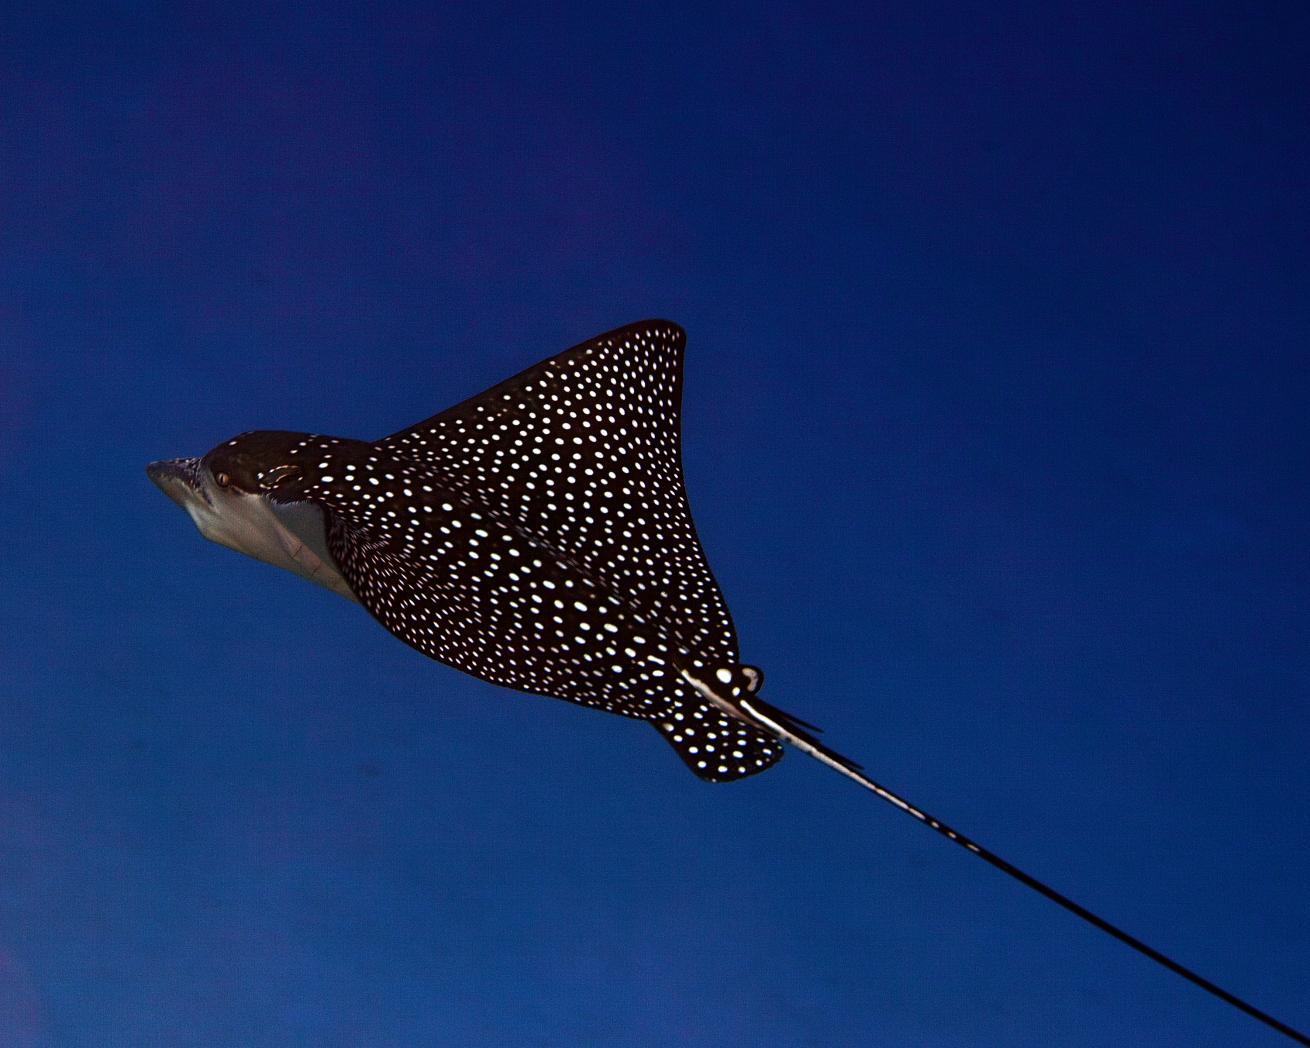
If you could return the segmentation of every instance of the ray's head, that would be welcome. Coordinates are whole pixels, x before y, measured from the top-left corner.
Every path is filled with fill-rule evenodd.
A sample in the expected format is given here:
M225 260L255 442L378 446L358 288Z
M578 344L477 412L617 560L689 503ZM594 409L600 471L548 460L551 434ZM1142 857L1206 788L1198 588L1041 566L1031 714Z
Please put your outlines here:
M314 440L310 435L280 431L256 431L243 434L217 446L200 460L201 471L209 473L217 487L249 495L278 495L291 498L304 487L307 467L311 465L303 450Z
M151 480L184 509L197 500L214 507L223 499L243 495L265 496L277 492L284 495L291 495L305 476L301 451L311 438L306 434L277 431L254 431L242 434L217 446L202 457L165 460L150 463L145 469Z
M326 547L324 518L319 497L331 489L330 456L353 452L358 442L285 431L247 432L221 444L202 457L153 462L146 467L149 478L188 514L204 537L229 548L297 574L352 600L357 599L335 566Z
M311 435L279 431L253 431L221 443L202 457L165 460L150 463L145 470L152 481L191 516L201 533L213 541L240 549L232 530L253 502L294 502L307 486L307 470L311 465L303 451L312 439Z

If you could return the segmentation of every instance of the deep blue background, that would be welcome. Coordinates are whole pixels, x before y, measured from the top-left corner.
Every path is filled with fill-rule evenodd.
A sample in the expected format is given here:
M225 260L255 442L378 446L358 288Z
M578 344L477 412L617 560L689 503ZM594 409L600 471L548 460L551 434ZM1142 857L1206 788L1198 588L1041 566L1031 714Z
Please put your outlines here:
M198 453L245 428L303 429L368 438L400 428L598 331L664 314L688 328L684 455L696 519L751 660L767 668L771 700L827 727L830 741L934 813L1180 960L1301 1028L1310 1027L1310 729L1308 84L1310 21L1303 6L959 6L905 10L775 3L687 9L506 7L437 15L411 8L209 11L128 2L8 19L0 107L0 572L0 1043L6 1046L815 1045L1276 1045L1281 1039L1060 911L802 756L735 787L698 783L652 731L611 717L499 691L419 658L342 600L204 541L143 476L147 459Z

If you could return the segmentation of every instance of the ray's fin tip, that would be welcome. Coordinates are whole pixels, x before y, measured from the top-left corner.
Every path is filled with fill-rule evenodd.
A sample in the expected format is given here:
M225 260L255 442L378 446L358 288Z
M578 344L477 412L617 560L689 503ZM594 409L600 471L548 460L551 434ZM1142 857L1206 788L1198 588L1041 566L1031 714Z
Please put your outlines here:
M616 335L632 332L651 330L665 330L669 332L674 342L678 344L684 344L686 340L686 333L684 328L676 322L663 317L653 317L623 325L601 336L602 339Z

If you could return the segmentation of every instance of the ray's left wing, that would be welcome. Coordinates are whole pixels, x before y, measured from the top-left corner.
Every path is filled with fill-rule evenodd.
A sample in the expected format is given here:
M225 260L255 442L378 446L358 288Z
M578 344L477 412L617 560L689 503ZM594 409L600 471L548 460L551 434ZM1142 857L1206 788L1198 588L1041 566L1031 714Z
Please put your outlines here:
M652 320L617 329L569 349L435 416L382 439L379 446L399 456L434 466L457 491L492 509L610 585L635 611L705 659L734 660L738 645L730 614L707 562L693 524L683 484L680 429L684 332L670 321Z

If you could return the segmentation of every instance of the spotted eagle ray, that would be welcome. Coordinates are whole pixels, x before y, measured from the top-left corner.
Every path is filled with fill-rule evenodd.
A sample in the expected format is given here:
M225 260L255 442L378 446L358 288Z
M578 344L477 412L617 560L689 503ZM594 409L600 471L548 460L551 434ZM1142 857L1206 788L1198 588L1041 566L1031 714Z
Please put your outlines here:
M695 531L683 483L680 436L684 332L672 322L652 320L617 329L576 346L426 420L374 442L283 431L245 432L200 457L153 462L148 476L190 515L204 537L302 576L362 606L392 634L428 657L496 685L575 703L651 724L701 780L724 783L762 772L781 760L785 742L814 757L1012 877L1203 989L1302 1044L1310 1039L1120 930L869 778L860 766L818 741L818 729L762 700L763 671L739 661L735 627Z

